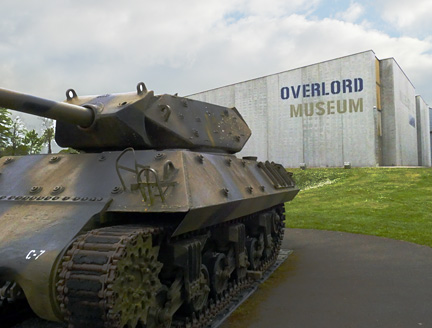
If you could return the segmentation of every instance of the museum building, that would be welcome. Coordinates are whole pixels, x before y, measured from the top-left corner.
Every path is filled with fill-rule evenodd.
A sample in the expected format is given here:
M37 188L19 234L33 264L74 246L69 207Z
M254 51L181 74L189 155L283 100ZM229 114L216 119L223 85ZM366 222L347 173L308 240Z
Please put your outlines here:
M420 96L416 95L414 86L393 58L379 60L372 50L320 63L214 89L190 95L191 98L238 109L252 130L252 135L244 149L240 152L240 156L256 155L262 160L266 159L281 163L287 167L298 167L303 164L309 167L340 167L347 163L355 167L386 166L431 166L431 131L428 105Z

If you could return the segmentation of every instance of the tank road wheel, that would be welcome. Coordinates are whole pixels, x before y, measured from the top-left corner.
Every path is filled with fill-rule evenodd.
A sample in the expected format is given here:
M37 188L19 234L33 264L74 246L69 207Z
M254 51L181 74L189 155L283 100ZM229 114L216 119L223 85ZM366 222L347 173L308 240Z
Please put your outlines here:
M193 287L194 291L193 296L188 305L189 311L192 312L197 312L203 309L207 304L209 294L210 290L210 278L208 269L205 265L201 265L200 276L195 283L197 284Z
M168 288L163 284L156 295L156 302L150 310L147 319L147 327L156 328L170 328L172 320L172 316L165 310L165 306L168 301L168 292L169 294Z
M249 259L250 267L252 270L256 270L260 267L261 263L261 259L263 255L264 247L264 237L262 233L257 237L259 238L248 238L246 244Z
M91 231L84 235L78 237L64 256L61 262L56 286L61 310L70 327L132 328L147 324L149 309L154 308L159 303L164 302L160 298L164 289L158 277L162 264L157 260L159 248L152 245L152 234L156 232L152 228L128 227L111 227Z
M274 241L277 246L280 246L282 243L285 227L285 218L284 209L282 205L281 207L277 207L273 214L272 219L273 217L273 223L274 231L272 231L272 235L274 236Z
M219 295L227 288L228 284L228 280L230 276L228 265L228 260L225 254L221 253L213 253L205 258L206 264L209 270L212 294L215 296Z

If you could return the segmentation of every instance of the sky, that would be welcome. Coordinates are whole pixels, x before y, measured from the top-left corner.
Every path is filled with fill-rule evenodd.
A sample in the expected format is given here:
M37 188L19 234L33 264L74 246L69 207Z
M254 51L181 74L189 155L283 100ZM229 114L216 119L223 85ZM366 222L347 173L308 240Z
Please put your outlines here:
M95 1L85 0L2 0L0 16L0 87L61 101L65 99L65 91L73 87L79 95L115 93L134 91L138 82L142 81L157 94L168 93L186 95L373 49L379 60L393 56L425 101L432 107L432 0L375 0L353 1L331 0L184 0L180 1L114 0ZM23 117L30 129L40 125L40 121Z

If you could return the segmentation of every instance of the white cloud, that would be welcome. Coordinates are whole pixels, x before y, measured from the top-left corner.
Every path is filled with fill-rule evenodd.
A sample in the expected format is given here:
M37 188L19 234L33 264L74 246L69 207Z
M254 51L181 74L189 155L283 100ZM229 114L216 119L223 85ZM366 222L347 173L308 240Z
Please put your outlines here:
M353 2L348 10L338 19L309 19L305 13L311 10L319 2L302 0L291 1L273 0L262 1L233 0L201 1L195 0L154 2L139 0L120 2L112 0L105 1L103 6L82 0L60 2L52 0L47 0L42 3L31 0L5 0L0 15L0 86L59 100L63 98L66 88L74 87L79 94L133 91L136 83L142 80L158 93L174 93L187 94L347 55L371 49L381 58L392 56L396 59L428 103L432 104L428 83L432 78L432 39L392 38L384 33L353 23L361 18L363 7Z
M340 12L335 15L335 18L344 21L353 23L357 21L360 17L361 18L365 11L364 7L360 4L355 2L351 2L351 3L347 10L343 12Z
M375 4L379 9L384 20L391 24L401 32L404 34L419 36L424 38L432 35L432 21L431 17L432 9L432 1L428 0L413 0L409 1L403 0L376 0Z
M299 11L306 12L310 10L316 6L320 1L320 0L274 0L267 1L257 0L244 0L241 5L242 10L249 15L258 16L262 17L263 16L281 17L290 15Z
M216 35L217 44L222 46L227 56L213 59L218 63L212 67L202 67L214 81L213 87L282 71L371 49L381 58L394 57L428 103L432 105L432 95L429 90L429 85L432 78L432 40L423 40L407 37L391 37L384 33L355 24L334 19L311 20L301 15L293 15L277 19L257 17L241 20L235 24L220 26ZM204 63L200 58L213 57L218 51L212 42L203 45L197 54L197 61L194 65L199 68ZM226 67L230 74L228 75L220 67ZM201 91L198 87L194 91Z

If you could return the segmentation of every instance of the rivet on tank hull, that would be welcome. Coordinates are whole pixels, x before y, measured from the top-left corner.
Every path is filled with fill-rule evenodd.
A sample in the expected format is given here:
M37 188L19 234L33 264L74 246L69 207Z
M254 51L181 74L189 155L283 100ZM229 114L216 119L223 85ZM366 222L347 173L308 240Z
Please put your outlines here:
M66 189L62 186L55 186L51 192L51 195L57 195L63 192Z
M165 158L166 158L166 154L162 153L159 153L155 155L154 159L157 160L161 160Z
M41 192L43 188L39 186L35 186L31 187L31 188L29 192L31 193L29 194L36 194Z
M117 186L113 188L111 192L113 194L118 194L122 192L123 191L121 187Z
M50 164L58 162L62 159L61 158L60 156L54 156L50 158L49 163L52 163Z
M202 164L204 163L204 156L201 154L197 156L198 162Z

